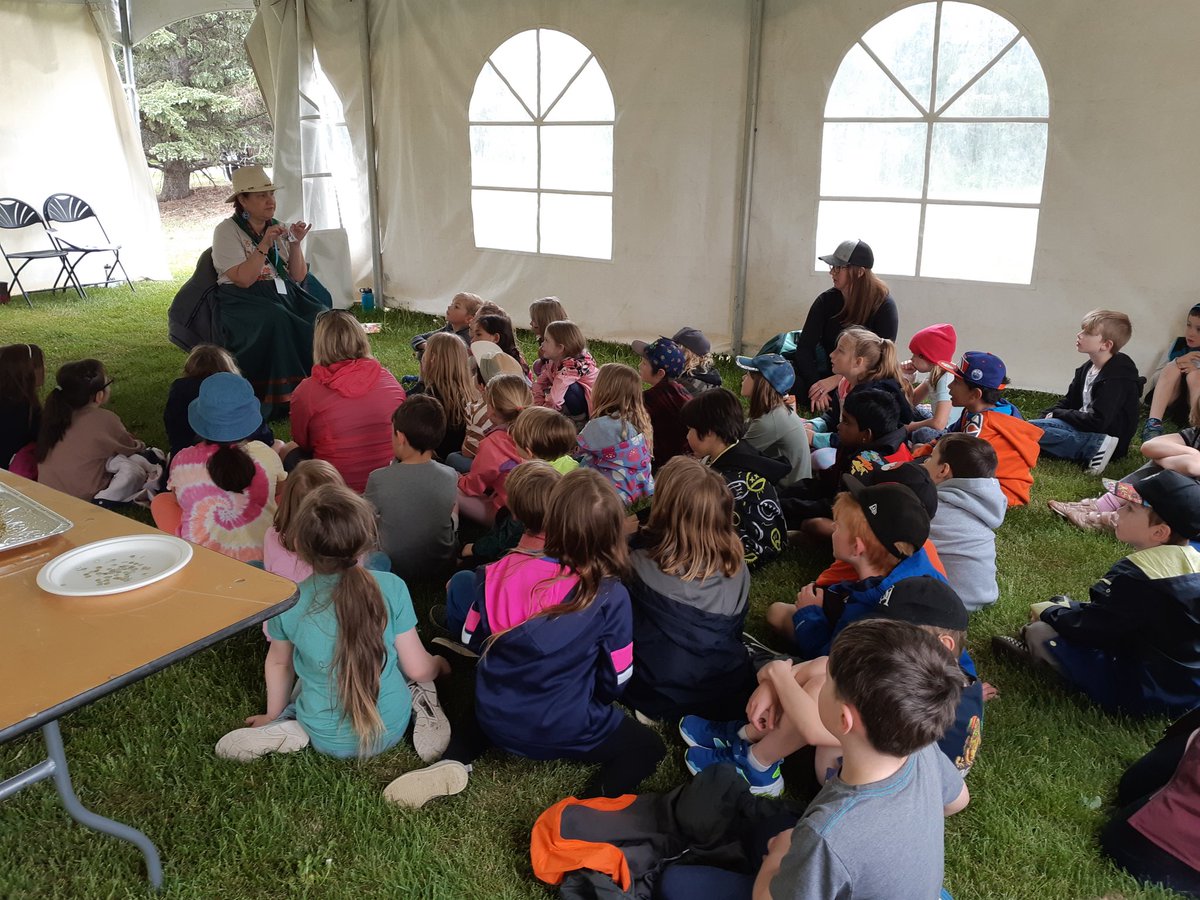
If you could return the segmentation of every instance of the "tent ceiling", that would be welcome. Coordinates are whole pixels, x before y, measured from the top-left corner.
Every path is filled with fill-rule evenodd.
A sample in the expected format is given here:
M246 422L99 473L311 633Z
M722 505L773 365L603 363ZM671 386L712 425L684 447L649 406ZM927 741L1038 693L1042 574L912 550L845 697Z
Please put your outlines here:
M131 13L131 36L134 43L140 41L158 29L185 18L206 13L238 9L254 9L256 5L254 0L128 0Z

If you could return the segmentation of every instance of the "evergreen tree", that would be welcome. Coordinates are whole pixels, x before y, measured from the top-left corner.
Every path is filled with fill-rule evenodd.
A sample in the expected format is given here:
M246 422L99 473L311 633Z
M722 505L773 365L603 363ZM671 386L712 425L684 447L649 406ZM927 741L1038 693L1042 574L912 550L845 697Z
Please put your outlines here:
M254 12L231 11L193 16L155 32L136 45L134 52L143 144L149 165L163 172L162 200L177 200L191 195L190 174L237 157L243 162L267 162L271 145L270 121L244 47L244 40L253 20Z

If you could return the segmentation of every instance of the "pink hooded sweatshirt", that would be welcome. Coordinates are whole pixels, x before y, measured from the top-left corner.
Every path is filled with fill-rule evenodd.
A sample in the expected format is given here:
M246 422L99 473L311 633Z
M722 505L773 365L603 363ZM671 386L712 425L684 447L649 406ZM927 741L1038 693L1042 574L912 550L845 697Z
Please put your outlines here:
M391 417L395 410L406 398L405 392L393 375L373 357L336 362L329 366L313 365L311 376L303 380L292 394L290 416L293 440L313 454L314 458L325 460L339 470L349 487L361 493L371 472L390 464L393 458Z

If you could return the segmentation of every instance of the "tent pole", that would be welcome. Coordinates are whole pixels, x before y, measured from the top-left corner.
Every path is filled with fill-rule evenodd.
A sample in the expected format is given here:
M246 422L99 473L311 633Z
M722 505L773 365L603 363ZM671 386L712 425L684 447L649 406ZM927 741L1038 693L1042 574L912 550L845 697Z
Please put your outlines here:
M765 0L751 0L751 29L748 59L746 107L744 128L742 162L742 200L739 218L739 231L740 239L738 247L736 285L731 333L731 345L734 353L741 353L743 349L743 339L750 230L750 214L751 208L761 60L761 48Z
M134 127L140 129L139 106L133 60L133 42L131 36L130 0L119 0L118 5L120 21L121 41L125 79L125 94L132 114Z
M361 0L362 16L362 25L360 37L360 59L363 65L363 83L365 130L365 144L367 160L367 177L372 263L372 289L381 308L385 305L382 256L378 202L377 170L372 82L372 64L370 33L369 0Z

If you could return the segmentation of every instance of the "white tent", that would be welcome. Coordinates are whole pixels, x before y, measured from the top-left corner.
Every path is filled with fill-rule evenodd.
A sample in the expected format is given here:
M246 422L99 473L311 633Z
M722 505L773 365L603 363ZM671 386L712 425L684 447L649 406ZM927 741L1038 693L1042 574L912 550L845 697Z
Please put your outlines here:
M281 193L281 216L331 217L330 202L346 230L353 279L406 306L439 312L453 291L468 288L494 298L523 322L524 306L535 297L557 293L589 334L620 339L652 336L691 323L726 346L740 338L751 348L776 331L800 326L809 303L830 282L815 257L833 248L817 237L822 195L826 103L843 58L875 25L909 4L880 0L835 4L806 0L438 0L263 0L248 46L277 127L276 181L304 183L306 190ZM961 348L990 349L1005 358L1016 385L1058 390L1078 362L1070 344L1081 313L1098 306L1127 310L1136 322L1130 352L1146 371L1196 298L1185 273L1198 193L1190 171L1199 132L1193 50L1200 39L1200 13L1190 0L1161 0L1150 15L1138 1L981 2L1017 27L1042 66L1049 100L1044 175L1039 184L1027 284L883 272L900 305L902 345L914 329L945 320L957 325ZM612 150L611 203L611 259L478 247L472 187L472 91L492 56L509 38L533 28L571 35L595 56L612 93ZM30 29L82 27L84 12L70 3L0 0L0 65L23 92L6 91L8 111L0 195L22 195L30 158L64 151L58 170L85 173L109 140L128 164L127 183L141 177L118 127L122 115L110 85L107 132L88 134L85 153L54 124L78 85L66 67L56 71ZM187 13L241 4L130 0L132 39ZM350 153L310 123L319 67L334 89L349 139ZM874 238L879 224L867 217L849 237ZM372 242L379 243L381 271L372 274ZM313 185L325 173L337 192Z

